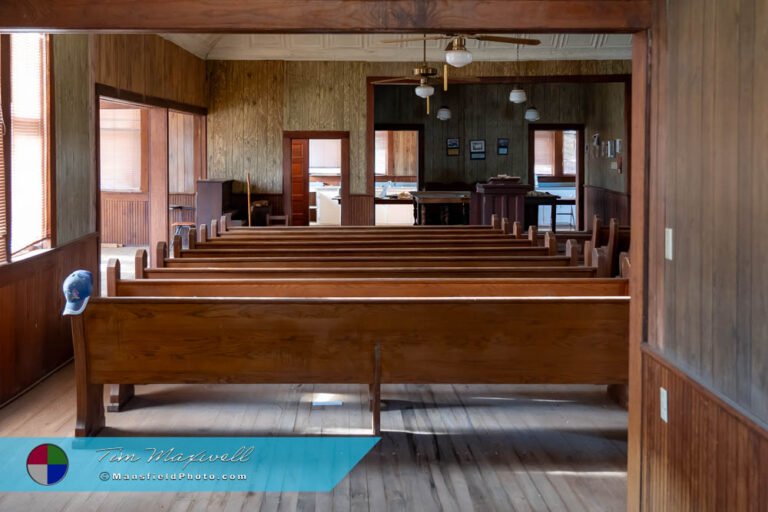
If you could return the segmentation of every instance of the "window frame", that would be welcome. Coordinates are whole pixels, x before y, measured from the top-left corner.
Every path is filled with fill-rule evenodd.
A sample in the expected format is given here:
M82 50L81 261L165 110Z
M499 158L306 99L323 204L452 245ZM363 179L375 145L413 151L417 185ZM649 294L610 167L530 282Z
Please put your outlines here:
M0 265L9 264L21 259L25 259L56 246L56 183L55 132L54 63L53 40L50 34L42 34L44 38L43 46L45 53L44 70L44 87L46 91L46 100L43 109L46 143L46 151L43 156L46 174L43 185L45 189L44 196L45 200L43 217L44 231L42 238L12 253L11 248L12 224L12 211L11 182L13 165L12 152L12 137L11 98L12 94L11 65L11 34L0 34L0 88L3 92L0 104L6 128L2 134L4 154L4 174L0 178L4 179L5 194L0 199L5 206L6 220L4 246L4 251L0 251ZM33 246L42 245L41 250L34 250Z

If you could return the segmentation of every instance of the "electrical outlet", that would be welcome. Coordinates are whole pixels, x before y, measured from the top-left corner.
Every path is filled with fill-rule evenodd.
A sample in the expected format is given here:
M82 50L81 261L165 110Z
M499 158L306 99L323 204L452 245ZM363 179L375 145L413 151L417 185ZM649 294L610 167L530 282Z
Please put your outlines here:
M665 259L669 261L673 261L673 232L672 228L665 228Z
M662 420L666 423L668 423L668 396L667 391L664 387L660 387L660 416Z

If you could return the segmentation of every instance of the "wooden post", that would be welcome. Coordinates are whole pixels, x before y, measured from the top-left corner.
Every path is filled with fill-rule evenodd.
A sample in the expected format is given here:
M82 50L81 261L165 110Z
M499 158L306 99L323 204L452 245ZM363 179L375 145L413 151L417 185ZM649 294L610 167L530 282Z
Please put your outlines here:
M182 239L181 235L174 235L172 244L173 258L180 258L181 256L181 249Z
M508 218L502 218L501 225L501 227L503 234L507 235L511 234L511 229L510 222Z
M147 251L143 249L137 249L134 259L135 271L135 279L145 279L145 270L147 267Z
M168 256L168 250L167 245L165 241L159 241L156 246L154 266L156 268L161 268L165 267L165 260Z
M189 228L188 237L188 249L194 249L196 246L197 235L197 231L195 227L194 226Z
M518 239L522 239L523 237L522 223L520 221L516 221L513 223L512 232L513 238Z
M538 237L537 226L533 225L529 226L528 234L528 238L531 243L532 246L538 246Z
M248 172L246 175L246 185L247 191L246 189L247 201L247 215L248 227L251 227L252 223L251 202L251 189L250 176Z
M105 425L105 419L103 401L103 385L90 383L88 377L85 330L83 315L71 316L71 324L75 366L76 396L76 414L75 437L95 436Z
M124 407L129 400L135 395L135 387L131 384L110 384L110 390L109 399L107 407L107 412L119 412L124 409Z
M197 232L197 244L203 244L207 242L207 238L208 230L207 226L204 224L200 224L198 229Z
M592 259L593 253L592 251L593 247L591 241L585 241L583 246L584 266L591 267L592 265Z
M570 266L577 266L579 262L580 247L577 241L573 239L566 240L565 249L565 255L570 258Z
M219 234L218 229L218 221L214 219L211 220L210 233L210 238L213 239L217 238Z
M605 248L592 248L592 264L597 270L596 277L601 278L611 277L610 261L607 256Z
M500 217L496 214L492 214L491 217L491 225L492 229L500 229L501 225Z
M115 258L109 258L106 273L106 277L107 287L106 296L111 297L117 296L117 282L120 277L120 263L119 259Z
M548 256L556 256L558 253L558 249L556 236L553 232L549 231L545 233L545 237L544 242L545 246L548 250Z
M372 412L372 427L373 435L379 436L381 432L380 421L381 395L381 348L380 343L376 343L374 347L373 362L373 377L371 398L372 402L371 408Z

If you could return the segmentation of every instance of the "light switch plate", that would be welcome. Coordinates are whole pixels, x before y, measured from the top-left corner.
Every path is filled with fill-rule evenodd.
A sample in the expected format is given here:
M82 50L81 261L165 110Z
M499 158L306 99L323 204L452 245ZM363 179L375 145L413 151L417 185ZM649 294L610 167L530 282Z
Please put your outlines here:
M662 420L666 423L668 423L668 396L667 391L664 387L660 387L660 416Z
M665 228L665 259L669 261L673 261L673 232L672 228Z

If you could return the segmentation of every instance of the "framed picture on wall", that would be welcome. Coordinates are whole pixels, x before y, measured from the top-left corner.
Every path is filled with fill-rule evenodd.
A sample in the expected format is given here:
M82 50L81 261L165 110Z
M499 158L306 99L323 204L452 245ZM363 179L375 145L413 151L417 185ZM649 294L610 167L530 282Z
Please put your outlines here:
M485 151L485 141L484 139L482 140L470 140L470 152L473 153L484 153Z
M446 141L447 152L447 156L460 156L460 142L459 138L447 138Z
M485 152L471 152L470 155L470 160L485 160L486 156Z
M500 155L508 155L509 151L509 139L507 138L498 138L497 141L497 154Z

